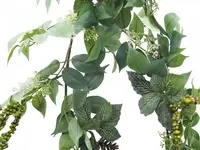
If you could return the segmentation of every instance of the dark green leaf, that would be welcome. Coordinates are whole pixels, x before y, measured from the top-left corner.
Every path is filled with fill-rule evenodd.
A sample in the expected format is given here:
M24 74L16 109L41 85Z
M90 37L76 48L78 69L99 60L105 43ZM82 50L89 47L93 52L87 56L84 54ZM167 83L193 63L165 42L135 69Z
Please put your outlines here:
M100 107L99 112L98 112L96 117L98 118L96 119L101 121L101 122L110 120L112 116L112 111L113 113L112 105L108 102L103 103Z
M39 93L35 95L32 99L32 104L35 109L37 109L45 118L46 108L46 101L43 95L41 94L43 93Z
M112 105L112 116L109 120L108 123L112 125L112 126L116 126L120 118L121 112L122 104L114 104L116 105Z
M182 116L187 118L191 120L196 110L196 105L194 104L191 104L187 105L182 109L181 114Z
M198 124L199 120L199 116L198 113L195 112L193 115L191 120L185 117L183 119L183 125L187 127L192 127Z
M200 143L195 137L191 137L190 144L189 146L192 148L196 149L194 150L199 150L200 148Z
M148 75L150 76L154 74L156 74L162 77L163 77L167 76L168 73L168 69L165 62L166 58L164 57L165 58L154 60L152 60L149 66L148 71Z
M111 128L106 130L104 129L99 128L101 129L97 129L97 131L101 136L103 138L106 140L110 141L114 141L120 138L121 137L118 131L115 127L113 127Z
M178 67L182 65L184 61L184 60L188 57L181 54L179 54L176 56L172 59L171 58L171 62L170 60L167 65L170 67Z
M144 26L142 22L139 17L138 17L136 13L134 13L134 16L131 23L129 27L129 30L134 32L137 33L140 38L142 38L144 33Z
M199 140L199 134L193 129L189 127L186 127L184 133L184 137L186 141L187 139L188 143L189 144L190 144L191 138L194 137L198 140Z
M75 0L74 3L73 10L74 8L74 13L78 13L78 17L79 17L84 13L89 10L90 10L94 8L93 3L91 0L84 1L80 0Z
M159 122L163 125L162 126L166 128L167 130L172 131L172 121L173 123L172 118L172 111L168 104L164 101L162 101L155 110L156 114L157 112Z
M86 98L86 101L90 102L91 108L92 113L98 113L100 111L100 107L104 105L104 104L108 102L103 98L99 96L90 96Z
M180 18L174 13L170 13L166 15L165 15L164 19L165 23L165 28L170 37L172 36L172 33L174 29L178 26L179 26L178 20L179 22Z
M87 132L84 132L85 139L85 143L88 149L89 150L93 150L92 147L90 140L87 134Z
M173 31L172 36L172 38L170 42L170 52L176 52L177 49L180 48L182 38L185 37L185 36L180 33L176 31Z
M127 27L129 24L131 20L131 13L130 8L123 8L115 19L116 25L122 29L127 28Z
M142 7L144 5L145 1L146 0L127 0L127 5L126 3L125 7Z
M104 73L93 73L89 74L90 73L86 74L85 75L84 77L87 83L88 88L89 90L93 90L99 87L103 81L104 77Z
M126 61L127 57L127 54L129 50L129 46L127 42L124 42L119 48L116 55L116 60L118 64L120 72L124 67L128 66L127 65L127 59Z
M157 107L160 102L162 99L161 95L157 93L149 93L144 95L143 95L141 99L140 97L139 104L140 112L146 116L152 114Z
M86 81L81 73L74 69L69 67L70 68L65 68L62 73L62 77L65 83L65 84L74 89L87 89L87 85Z
M73 108L73 94L66 96L62 103L61 112L63 114L65 114L70 111L71 108Z
M53 75L60 67L60 62L59 61L55 59L56 60L53 60L50 64L40 71L37 73L42 76L46 76Z
M100 67L99 65L92 62L84 62L88 59L88 55L86 54L79 54L81 55L77 55L72 58L71 61L74 67L78 70L85 73L96 73L100 72Z
M97 3L95 6L95 13L98 20L100 20L107 19L112 17L109 13L109 11L108 13L105 7L107 7L101 3Z
M152 90L150 86L150 82L145 79L141 74L129 71L130 72L126 72L128 73L128 77L131 82L131 84L133 88L136 92L137 94L144 95L149 93L153 91Z
M63 114L59 114L56 121L56 127L53 133L51 134L54 135L55 135L59 133L66 133L68 130L68 121L65 115Z
M83 105L85 102L88 92L88 91L81 90L83 91L79 90L73 90L73 102L72 100L73 104L73 108L76 109L78 109L83 106Z
M167 96L168 101L171 103L178 103L176 102L180 101L181 98L185 95L185 91L181 90L176 93L171 95L169 94ZM167 93L172 93L170 92L165 92Z
M59 142L59 150L68 150L74 147L74 144L72 140L69 135L69 133L65 133L61 135Z
M79 139L83 134L83 130L80 126L75 118L73 119L69 122L68 128L69 134L72 140L76 147L79 147Z
M158 51L161 55L163 57L167 56L169 52L169 43L168 38L159 34L157 35L159 47Z
M149 61L145 55L138 51L132 48L130 48L129 52L128 50L127 60L127 64L129 67L137 72L142 73L147 73L149 65Z
M153 91L156 92L163 93L165 88L165 86L163 82L164 80L164 78L157 75L153 75L151 78L150 83L150 85Z
M60 84L61 83L57 80L54 80L50 82L50 92L49 96L53 102L54 103L56 104L56 99L58 92L58 87Z

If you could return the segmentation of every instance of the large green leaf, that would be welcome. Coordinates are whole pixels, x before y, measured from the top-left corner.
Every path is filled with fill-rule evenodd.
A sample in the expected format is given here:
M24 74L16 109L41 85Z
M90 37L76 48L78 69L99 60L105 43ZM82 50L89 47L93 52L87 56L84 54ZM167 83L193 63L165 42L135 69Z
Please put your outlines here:
M152 60L150 64L149 63L148 71L148 75L151 76L154 74L156 74L162 77L163 77L167 76L168 72L168 70L167 66L165 62L166 58L164 56L162 59Z
M83 106L84 102L85 104L86 97L88 93L88 91L80 90L73 90L73 99L72 104L73 102L73 107L74 109L78 109Z
M165 127L167 130L172 131L172 121L173 123L172 118L172 111L168 104L164 101L162 101L155 110L156 114L158 115L158 119L160 123L161 123L163 127Z
M39 111L43 116L45 116L46 110L46 101L43 95L41 94L43 93L39 93L35 95L32 99L32 103L33 107Z
M118 131L115 127L113 127L109 129L105 129L99 128L101 129L97 129L97 131L101 136L103 138L106 140L110 141L114 141L120 138L121 137Z
M99 87L103 81L104 77L104 73L88 73L87 75L86 73L84 77L87 83L88 88L90 91L95 89Z
M59 61L55 59L56 60L54 60L47 66L38 72L39 75L43 76L47 76L52 75L57 71L58 71L58 70L60 67L60 62Z
M124 67L128 66L127 65L127 54L129 50L129 44L126 42L124 42L119 48L116 55L116 60L118 64L120 72Z
M173 94L170 90L170 92L166 91L168 92L164 91L167 93L166 97L169 102L172 103L178 103L176 102L180 101L181 98L185 95L185 91L183 90L181 90L176 93L173 92ZM172 93L171 95L169 94Z
M137 72L142 73L147 73L149 65L149 61L145 55L135 49L131 48L130 49L128 52L127 59L127 64L129 67Z
M87 89L87 83L82 74L76 70L72 68L68 67L70 68L65 68L62 73L62 77L65 83L65 84L74 89Z
M133 88L136 92L137 94L144 95L149 93L153 91L152 90L150 86L150 82L145 79L141 74L134 72L129 71L128 73L127 71L129 79L131 82Z
M179 22L180 18L174 13L170 13L166 15L165 14L164 20L165 24L165 28L170 37L172 36L172 32L173 32L175 28L179 26L178 20Z
M107 19L112 17L109 13L109 11L108 13L105 7L107 7L101 3L97 3L95 6L95 13L98 20L100 20Z
M78 146L79 148L79 139L83 134L83 130L80 126L75 118L73 119L69 122L68 129L70 137L77 148Z
M151 77L150 84L150 85L152 89L154 92L163 93L165 89L165 86L163 80L164 82L164 78L160 76L156 75L154 75Z
M88 60L88 55L86 54L81 54L77 55L73 57L72 57L71 61L74 67L78 70L85 73L97 73L101 71L101 69L99 65L92 62L86 62L87 58Z
M58 87L60 84L61 83L57 80L54 80L50 82L50 90L49 88L50 92L49 97L51 98L52 102L56 104L56 99L58 92Z
M73 10L74 8L74 13L78 13L78 17L79 17L84 13L89 10L94 8L93 3L91 0L84 1L80 0L75 0L74 3Z
M86 98L86 102L87 101L90 103L91 107L92 114L93 113L98 113L100 111L100 107L104 105L106 103L107 103L106 99L103 98L99 96L90 96Z
M193 115L191 120L185 117L183 119L183 125L187 127L193 127L198 124L199 120L199 116L198 113L195 112Z
M200 141L198 141L195 137L191 137L190 144L189 145L190 147L196 149L194 150L199 150L200 148Z
M74 144L70 136L69 137L69 133L66 133L62 134L59 140L59 150L68 150L74 147Z
M142 38L144 33L144 26L142 22L139 17L138 17L136 13L135 12L131 23L129 27L129 30L132 31L133 31L138 34L139 37Z
M170 43L170 52L177 52L175 51L179 50L181 43L183 37L185 37L185 35L183 35L180 33L176 31L173 31L172 33L172 37Z
M186 127L184 131L184 137L187 142L188 140L188 144L190 144L191 138L194 137L199 141L199 137L200 139L198 132L193 129L190 127Z
M127 28L131 20L131 13L130 8L123 8L115 19L115 21L116 25L122 29Z
M59 114L56 121L56 126L54 132L53 131L52 135L55 135L59 133L66 133L68 130L68 121L65 115L63 114Z
M140 97L139 104L140 112L146 116L152 114L157 107L160 102L162 99L161 95L157 93L149 93L144 95L143 95L141 99Z
M196 105L194 104L188 104L190 105L186 105L182 110L181 113L182 117L185 117L191 120L196 110Z
M176 57L175 55L167 64L168 67L178 67L182 65L184 61L187 57L187 56L182 55L184 54L176 53Z
M169 52L169 42L168 38L159 34L157 36L159 47L158 51L161 55L163 57L167 56L167 55Z
M103 103L100 107L99 111L96 116L96 119L102 122L107 121L109 121L111 119L113 110L112 107L112 105L108 102L104 102L106 103Z

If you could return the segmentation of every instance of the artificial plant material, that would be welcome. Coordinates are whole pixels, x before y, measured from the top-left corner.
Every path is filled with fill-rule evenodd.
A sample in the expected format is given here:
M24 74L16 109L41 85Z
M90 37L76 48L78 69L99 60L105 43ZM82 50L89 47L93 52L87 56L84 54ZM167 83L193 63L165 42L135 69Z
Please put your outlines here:
M163 144L162 146L167 150L200 150L199 134L193 127L199 123L199 116L195 109L199 103L200 91L193 86L189 90L184 87L189 78L190 72L179 74L173 74L170 70L171 67L180 67L186 58L182 53L181 41L186 36L182 33L179 21L179 17L174 13L166 14L163 20L165 26L161 26L154 16L158 6L155 0L97 0L96 2L92 0L75 0L72 13L67 15L61 20L53 25L51 21L46 22L39 27L27 32L20 33L9 41L8 45L9 49L8 62L10 61L15 51L18 50L28 59L30 58L29 53L30 47L36 44L41 44L46 41L48 36L60 37L70 39L69 45L64 62L60 60L54 60L45 67L36 73L33 78L29 78L22 88L10 97L5 103L1 105L0 114L0 130L4 129L10 116L14 116L14 119L6 133L2 133L0 139L0 150L8 148L8 141L15 132L21 118L26 111L26 104L31 102L35 109L45 117L47 104L45 100L49 97L56 105L56 98L59 93L59 86L63 86L65 93L60 112L57 117L55 130L51 134L55 136L61 133L58 150L116 150L121 147L114 142L121 137L120 132L116 127L120 118L122 104L112 104L104 98L97 95L89 97L89 93L98 88L103 82L107 66L101 65L107 53L112 53L114 60L113 73L119 68L119 72L124 69L129 68L127 72L128 77L135 92L141 96L138 103L141 114L147 116L153 113L157 113L158 119L165 131L161 136ZM81 32L85 32L83 38L86 52L82 54L71 55L74 38ZM45 0L47 11L50 11L51 0ZM126 40L121 44L120 37L123 35L128 36ZM143 21L144 16L149 19L150 26ZM135 7L142 9L139 14L133 11ZM74 89L72 93L68 93L68 88ZM95 134L99 134L100 138L99 140ZM157 31L151 29L156 27ZM37 5L40 1L41 0L37 0ZM60 4L60 0L56 1Z

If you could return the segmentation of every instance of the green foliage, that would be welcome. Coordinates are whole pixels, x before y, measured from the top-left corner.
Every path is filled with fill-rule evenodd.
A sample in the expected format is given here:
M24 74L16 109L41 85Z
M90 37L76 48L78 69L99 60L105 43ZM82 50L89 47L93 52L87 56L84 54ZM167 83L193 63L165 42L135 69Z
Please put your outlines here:
M61 135L59 142L59 150L63 150L70 149L74 147L74 144L72 140L69 135L69 133L65 133Z
M39 111L44 117L46 113L46 101L44 97L40 91L39 93L35 95L32 99L32 103L33 107Z

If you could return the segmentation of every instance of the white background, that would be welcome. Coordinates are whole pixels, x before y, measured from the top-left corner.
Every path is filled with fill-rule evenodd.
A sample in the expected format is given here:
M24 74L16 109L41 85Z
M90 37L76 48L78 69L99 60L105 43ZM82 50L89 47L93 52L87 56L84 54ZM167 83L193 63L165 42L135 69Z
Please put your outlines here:
M30 30L38 26L48 20L55 20L64 15L69 13L69 10L72 10L72 0L65 1L61 0L61 4L58 5L53 1L49 14L47 14L45 8L43 0L37 8L35 0L6 0L1 1L0 10L0 71L1 69L0 78L0 103L3 103L9 97L12 92L12 88L17 86L19 82L25 81L27 77L31 76L34 72L44 67L55 58L63 60L69 41L65 39L55 38L50 38L43 45L33 46L30 52L30 61L28 62L24 56L20 55L16 52L7 67L6 61L8 53L7 46L7 41L19 32ZM135 94L127 78L125 70L120 73L111 73L113 61L109 55L107 62L112 64L107 70L106 76L104 81L100 88L91 94L101 95L112 103L124 103L122 111L121 119L119 123L118 128L121 134L122 138L117 141L120 146L120 150L133 150L137 149L142 150L148 149L153 150L160 150L160 138L157 131L164 131L160 124L158 123L156 114L147 117L141 116L138 106L138 102L139 96ZM57 150L59 135L53 137L50 135L54 129L56 118L60 111L60 105L62 101L62 97L63 93L61 88L56 107L48 98L48 103L47 114L45 119L29 105L28 110L21 122L16 133L11 139L9 145L9 150L37 150ZM191 57L185 61L184 66L178 69L173 69L174 72L181 73L188 71L193 70L190 80L186 86L191 86L191 80L193 77L197 88L200 87L200 77L199 65L200 61L199 56L199 44L200 40L199 37L200 33L199 26L200 11L199 6L200 2L197 0L186 1L180 0L161 0L160 2L158 18L159 22L163 23L163 16L170 12L176 12L181 19L181 24L184 28L184 32L187 36L183 41L182 47L186 48L184 53ZM73 53L82 53L86 52L82 40L82 35L79 35L75 40L75 44L73 47ZM196 128L200 131L200 125Z

